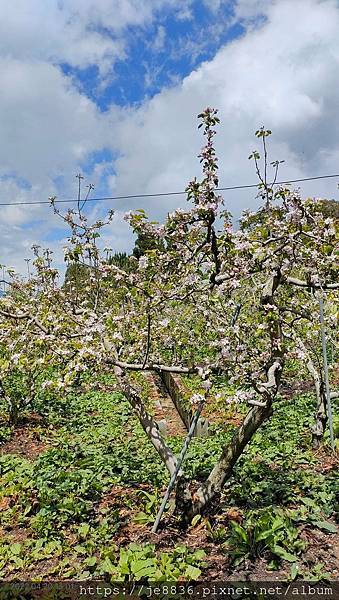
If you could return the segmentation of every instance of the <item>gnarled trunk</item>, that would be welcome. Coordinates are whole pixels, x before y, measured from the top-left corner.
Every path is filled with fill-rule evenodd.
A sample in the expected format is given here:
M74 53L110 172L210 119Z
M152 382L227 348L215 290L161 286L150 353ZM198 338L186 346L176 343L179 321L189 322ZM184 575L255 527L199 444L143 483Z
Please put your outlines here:
M311 429L312 437L312 444L314 449L316 449L321 445L325 432L327 421L327 408L326 389L321 370L317 370L313 360L311 354L301 338L297 338L297 342L306 359L306 367L313 380L316 394L316 403L315 422Z
M130 385L123 375L116 372L115 374L118 380L123 393L131 405L138 418L140 423L149 439L165 465L170 475L173 475L177 462L176 458L162 436L156 422L148 412L142 400L135 390Z
M326 407L327 403L325 386L324 383L319 376L314 378L314 382L315 386L317 403L315 415L315 422L311 429L312 435L312 445L314 449L318 448L322 442L326 428L327 420L327 412Z
M230 479L234 466L255 433L264 422L272 414L272 407L270 403L264 407L255 407L250 410L241 426L236 431L230 444L224 448L220 457L207 479L193 495L190 502L187 495L187 489L181 484L177 490L177 504L181 511L185 511L184 519L188 521L195 515L201 513L222 490L226 482Z
M254 389L261 396L264 401L262 405L255 406L249 411L242 424L234 433L231 443L224 448L220 457L207 479L193 495L191 504L187 505L185 519L189 520L195 515L201 513L208 504L221 492L223 487L232 474L233 467L258 429L272 413L272 405L279 389L284 360L284 352L282 344L282 333L280 321L273 318L270 324L271 356L265 367L267 379L265 383L257 382L252 383ZM267 306L275 305L274 295L281 282L281 273L277 268L264 284L260 302L264 312Z
M19 414L19 408L15 400L9 399L8 398L9 411L8 420L10 425L16 426L18 422Z

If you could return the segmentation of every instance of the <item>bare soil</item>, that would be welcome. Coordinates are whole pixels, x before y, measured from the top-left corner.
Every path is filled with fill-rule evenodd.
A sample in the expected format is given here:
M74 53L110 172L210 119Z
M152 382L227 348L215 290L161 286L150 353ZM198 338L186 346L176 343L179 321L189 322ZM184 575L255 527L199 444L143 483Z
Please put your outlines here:
M23 457L28 460L33 461L46 449L46 443L40 439L39 431L36 428L36 422L35 426L30 423L26 423L15 428L15 433L11 439L0 446L0 455L13 454Z

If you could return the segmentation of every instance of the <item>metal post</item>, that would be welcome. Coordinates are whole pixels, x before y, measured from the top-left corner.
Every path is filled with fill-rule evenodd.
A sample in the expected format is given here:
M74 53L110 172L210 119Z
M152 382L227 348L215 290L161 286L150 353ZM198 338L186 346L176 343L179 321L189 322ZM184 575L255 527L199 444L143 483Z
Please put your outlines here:
M327 411L328 415L330 436L331 446L334 451L333 417L332 414L331 398L330 396L329 379L328 365L327 356L327 348L325 327L324 318L323 295L319 293L319 309L321 330L323 361L324 374L326 391L327 405Z
M234 313L231 320L231 326L233 327L235 324L239 316L242 306L242 304L241 303L237 303Z
M173 488L178 475L181 468L182 464L195 430L196 426L204 405L205 399L199 405L193 417L191 422L189 431L179 456L175 470L171 478L166 491L162 502L155 520L154 524L152 528L152 533L156 533L157 530L171 492Z

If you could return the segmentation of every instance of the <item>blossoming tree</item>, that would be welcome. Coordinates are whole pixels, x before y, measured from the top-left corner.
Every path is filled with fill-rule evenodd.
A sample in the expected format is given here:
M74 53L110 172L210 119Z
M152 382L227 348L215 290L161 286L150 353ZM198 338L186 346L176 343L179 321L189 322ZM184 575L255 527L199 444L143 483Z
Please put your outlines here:
M187 519L201 512L222 489L239 457L257 430L272 413L281 382L287 357L304 338L305 328L301 327L295 336L296 319L304 319L305 294L308 290L337 289L335 265L336 232L332 219L324 217L316 201L301 199L297 192L267 182L267 162L262 176L259 167L260 156L256 151L253 155L259 176L263 206L255 213L245 213L238 230L233 228L228 212L223 209L223 199L215 192L218 185L218 168L213 141L218 120L216 109L208 108L199 116L207 142L200 154L203 171L203 181L192 180L187 189L190 206L187 210L176 209L161 225L149 221L144 211L127 214L127 218L138 237L149 240L148 250L139 258L133 257L134 268L124 269L109 261L106 253L100 250L98 240L103 222L89 224L79 202L77 210L62 215L56 207L55 199L50 199L55 211L72 228L65 259L89 271L81 286L61 286L49 255L36 254L36 274L26 284L15 281L12 292L0 301L0 343L6 355L1 364L2 389L6 389L6 381L17 362L29 364L33 374L52 366L54 373L43 382L45 386L66 391L82 371L90 369L93 376L104 366L113 369L121 390L135 411L145 432L171 475L175 471L177 459L161 434L148 406L128 376L130 371L168 372L198 375L202 384L192 400L199 403L210 393L213 374L222 374L238 388L237 398L248 404L249 410L243 422L235 431L230 444L220 449L220 455L205 482L193 494L188 486L178 488L178 505ZM317 317L308 301L307 327L312 330L317 326ZM270 132L261 128L256 135L262 139L266 158L266 139Z

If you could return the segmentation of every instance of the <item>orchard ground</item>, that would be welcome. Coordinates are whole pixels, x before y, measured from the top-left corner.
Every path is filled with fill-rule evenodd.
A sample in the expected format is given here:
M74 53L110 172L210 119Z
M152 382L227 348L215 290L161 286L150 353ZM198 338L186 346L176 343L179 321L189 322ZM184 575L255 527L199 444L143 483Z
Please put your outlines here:
M337 455L330 450L328 438L317 452L311 449L310 425L313 419L315 400L311 384L296 377L292 364L288 379L275 405L273 417L257 433L234 469L234 473L220 499L206 517L198 517L185 529L169 508L156 535L150 531L168 479L168 473L123 396L119 393L113 376L106 372L97 382L89 376L82 381L81 387L55 405L46 406L40 414L26 412L15 429L8 426L4 412L1 429L1 524L0 575L2 579L56 580L83 579L105 576L123 580L193 580L287 580L295 577L308 580L336 579L339 573L338 554L339 540L335 524ZM244 415L244 407L221 403L212 396L204 410L211 423L209 437L193 439L185 464L185 471L196 481L203 480L215 462L220 444L230 439L234 429ZM180 452L184 434L176 435L173 421L168 441L173 451ZM157 399L153 389L150 412L156 411Z

